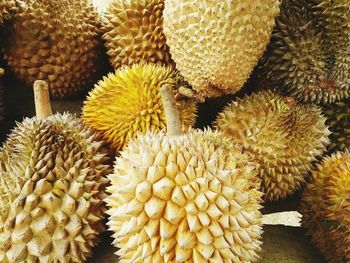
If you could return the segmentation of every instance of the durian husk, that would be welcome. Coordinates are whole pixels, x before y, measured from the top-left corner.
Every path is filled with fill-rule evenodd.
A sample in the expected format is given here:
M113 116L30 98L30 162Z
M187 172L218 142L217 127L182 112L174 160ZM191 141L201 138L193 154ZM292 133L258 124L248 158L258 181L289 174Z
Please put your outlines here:
M342 151L346 149L350 150L350 99L346 99L332 104L328 104L323 106L323 111L327 119L326 124L330 127L331 135L330 134L331 143L328 148L329 152Z
M102 200L106 197L104 189L108 181L105 176L109 172L108 159L102 144L91 130L83 127L80 120L69 114L56 114L45 119L27 118L16 126L9 136L0 153L0 221L0 259L1 263L28 262L85 262L87 257L91 256L91 250L98 240L96 236L104 230L103 222L105 208Z
M349 85L350 73L348 69L350 65L350 55L348 50L349 42L348 38L350 31L350 8L348 0L339 0L335 1L327 0L317 0L313 1L301 0L286 0L281 2L281 10L280 14L276 19L276 23L269 46L261 61L260 66L263 75L267 77L268 81L279 87L286 93L295 97L299 100L304 102L325 103L331 103L349 97L350 93Z
M16 0L1 0L0 5L0 26L7 20L11 18L13 16L17 9L17 5ZM1 45L1 41L0 43Z
M87 91L101 75L105 65L104 47L101 38L101 25L98 14L89 0L24 0L24 4L20 5L17 13L10 25L6 29L2 36L4 43L4 52L5 58L17 78L24 82L28 87L32 86L35 80L40 79L49 83L52 97L60 98L77 96Z
M4 86L3 79L5 72L5 71L2 67L1 69L1 64L0 67L0 128L2 123L4 119L4 113L5 115L4 108Z
M147 64L141 63L128 67L124 67L108 75L101 80L89 94L88 98L84 103L82 114L84 123L88 126L99 132L105 141L111 144L113 148L117 151L121 150L128 142L131 138L135 138L138 132L145 134L148 130L159 131L166 128L166 123L164 111L159 90L162 85L171 84L175 86L175 92L178 87L187 85L179 74L170 68L154 64ZM183 125L188 127L194 125L195 121L197 108L195 101L177 96L177 104L180 114L180 118Z
M111 185L107 190L109 195L106 201L109 208L109 229L114 232L114 245L120 249L115 253L120 256L120 262L238 262L251 262L257 260L261 244L260 240L262 232L260 208L261 194L258 190L259 180L255 173L255 165L249 161L246 155L241 152L241 148L235 145L220 132L190 130L185 135L168 136L161 132L156 134L151 132L131 140L115 161L114 173L110 175Z
M350 262L350 166L350 155L347 150L344 152L338 152L324 159L322 163L313 171L311 179L306 186L302 196L301 211L303 215L303 219L302 223L307 230L307 234L311 237L313 242L320 250L330 263L345 263Z
M326 120L317 106L298 104L290 97L284 97L272 91L261 91L234 101L223 110L219 115L214 125L235 141L243 146L244 151L259 165L259 176L262 180L261 189L265 194L264 198L268 201L272 201L284 198L296 191L305 182L305 178L313 166L313 164L324 152L329 142L328 137L330 132L325 124Z
M164 31L172 58L176 64L176 67L184 78L192 85L194 90L205 97L215 97L235 93L240 90L265 50L270 38L275 22L275 18L279 10L279 1L273 0L239 1L165 0L164 19Z
M130 66L141 62L152 63L158 63L164 65L173 65L169 51L163 31L163 18L164 0L114 0L106 10L103 21L103 37L111 63L116 70L123 65Z

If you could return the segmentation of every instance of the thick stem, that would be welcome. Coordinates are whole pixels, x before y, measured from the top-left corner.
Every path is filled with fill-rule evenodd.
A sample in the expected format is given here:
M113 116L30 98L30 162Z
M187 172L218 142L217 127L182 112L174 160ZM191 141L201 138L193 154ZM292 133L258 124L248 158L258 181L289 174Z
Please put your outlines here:
M182 133L180 120L178 110L176 106L176 101L173 92L172 85L168 84L166 84L160 88L160 92L162 97L163 106L165 111L166 120L167 128L167 134L170 136L174 136L181 135Z
M33 90L34 89L35 104L36 114L37 119L43 119L48 117L52 115L52 113L49 95L49 89L48 85L45 81L39 80L38 80L34 82Z

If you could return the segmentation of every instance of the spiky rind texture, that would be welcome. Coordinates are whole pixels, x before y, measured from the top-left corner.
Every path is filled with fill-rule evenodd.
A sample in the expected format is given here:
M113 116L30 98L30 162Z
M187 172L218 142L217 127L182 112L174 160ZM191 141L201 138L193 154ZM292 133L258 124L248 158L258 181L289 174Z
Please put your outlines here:
M25 5L21 5L17 14L3 36L5 58L17 77L31 87L34 81L38 79L47 81L50 87L50 91L53 97L58 98L76 96L87 90L100 76L104 64L103 55L104 48L101 39L100 23L98 15L89 0L25 0Z
M108 8L103 21L103 36L111 64L117 69L123 65L132 65L140 62L155 63L159 63L165 65L171 65L172 61L163 31L163 18L164 0L115 0Z
M154 130L159 131L166 128L166 121L160 93L159 90L163 84L172 84L175 88L182 85L186 85L180 75L170 68L152 64L145 64L136 64L130 67L124 67L112 74L112 73L99 82L89 94L88 99L84 102L83 113L83 120L86 125L91 127L100 133L107 142L111 143L113 147L118 151L132 138L136 137L138 132L146 133L147 130ZM177 105L182 123L186 126L193 126L196 116L196 104L193 100L181 99L177 99Z
M323 111L327 119L326 123L330 128L331 132L332 132L330 136L331 142L330 146L327 148L332 152L340 150L342 151L346 149L350 149L350 98L342 101L331 104L325 105L323 107Z
M250 155L259 165L259 175L262 180L262 189L265 194L265 199L269 201L276 200L283 198L297 190L304 181L306 176L313 166L313 162L324 153L328 140L329 131L325 123L326 120L318 107L311 105L296 104L291 98L285 97L271 91L264 91L255 93L242 99L238 99L226 107L223 112L218 115L215 126L226 134L232 137L235 142L242 144L244 151Z
M107 212L110 216L108 224L115 240L114 245L119 248L120 263L133 262L249 262L257 260L260 249L261 226L260 201L261 193L257 189L259 181L255 175L254 167L240 150L220 132L190 130L188 134L170 137L163 134L146 133L132 140L116 160L114 174L110 174L111 185L107 190L110 194L106 201L109 208Z
M89 129L83 127L80 121L70 114L57 114L43 120L32 119L27 118L15 128L9 136L0 154L0 220L0 261L4 263L25 262L85 262L97 240L97 235L105 229L102 223L105 209L103 200L106 196L105 187L108 182L106 174L110 172L109 167L106 163L108 159L102 147L102 143L96 140L96 135Z
M350 8L348 0L338 0L334 1L328 0L283 0L281 6L281 11L279 16L276 20L276 26L273 33L271 41L262 60L262 67L269 80L273 82L291 95L295 96L299 100L307 102L326 103L337 101L350 96L350 72L348 69L350 65L349 43L350 25L348 21L350 20Z
M326 257L330 263L345 263L350 262L350 167L350 155L348 151L343 152L338 152L329 157L326 157L313 173L310 181L306 186L302 196L301 211L303 215L302 223L307 230L307 234L311 236L314 243Z
M14 0L1 0L0 3L0 26L7 20L13 16L13 15L16 11L16 6L17 8L16 1Z
M278 12L279 1L275 0L240 1L219 1L165 0L164 19L164 31L171 54L178 70L197 92L206 97L215 97L236 92L243 86L257 62L263 53L270 39L274 23L274 19Z
M3 69L1 67L1 57L0 60L0 125L4 119L4 89L4 85L3 81L4 73Z

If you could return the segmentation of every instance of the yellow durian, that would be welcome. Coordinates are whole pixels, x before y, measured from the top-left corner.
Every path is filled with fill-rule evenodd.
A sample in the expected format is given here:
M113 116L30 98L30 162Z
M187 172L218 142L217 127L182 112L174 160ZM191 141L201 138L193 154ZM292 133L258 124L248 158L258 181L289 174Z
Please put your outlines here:
M128 67L124 67L118 70L113 74L111 73L100 81L90 93L84 104L82 115L84 123L98 132L102 135L105 141L112 144L114 149L119 150L132 138L136 137L138 132L146 133L149 130L157 131L166 128L164 112L159 91L160 87L164 84L173 84L177 87L188 85L183 80L180 75L168 67L152 64L145 64L141 63ZM185 126L193 126L196 116L196 102L188 99L183 99L179 97L177 101L177 106L179 107L181 120Z
M172 61L163 31L163 18L164 0L114 0L109 6L105 13L103 21L103 37L111 63L116 70L123 65L130 65L142 62L153 63L159 63L165 65L172 65Z
M253 94L242 99L238 99L227 106L217 118L215 126L233 139L237 143L241 144L245 152L251 156L251 158L259 164L259 176L262 180L262 190L265 194L265 199L269 201L281 199L289 195L299 188L312 168L314 163L324 152L329 142L328 137L330 133L325 123L326 120L317 106L299 104L289 97L284 97L272 91L262 91Z
M303 217L302 222L313 242L325 256L329 263L346 263L350 262L350 173L350 155L347 150L344 152L338 152L324 159L312 173L311 179L307 184L302 195L301 210Z
M176 67L184 78L192 85L194 90L205 97L215 97L227 94L232 94L240 90L264 51L269 41L275 22L275 18L279 10L279 0L271 0L239 1L197 0L165 0L164 19L164 31L172 58L176 64Z
M106 201L109 208L109 229L114 232L114 245L120 249L115 253L120 256L120 263L163 262L252 262L257 259L261 244L260 240L262 232L260 208L261 194L258 190L259 180L255 174L255 165L249 161L246 155L241 152L241 148L220 132L195 130L189 129L187 134L181 134L180 123L171 91L171 87L162 87L163 101L166 111L168 134L151 132L131 140L115 161L114 173L108 176L112 184L107 190L109 195Z
M48 90L44 81L39 81L35 84L35 92L37 116L33 118L26 118L22 123L18 123L3 146L0 153L0 262L5 263L42 262L70 262L83 263L91 254L91 249L96 245L98 234L104 230L103 221L105 208L102 200L106 197L105 187L108 182L106 176L110 171L108 163L109 159L101 142L97 140L97 135L87 128L82 126L81 121L71 114L52 114L48 98Z

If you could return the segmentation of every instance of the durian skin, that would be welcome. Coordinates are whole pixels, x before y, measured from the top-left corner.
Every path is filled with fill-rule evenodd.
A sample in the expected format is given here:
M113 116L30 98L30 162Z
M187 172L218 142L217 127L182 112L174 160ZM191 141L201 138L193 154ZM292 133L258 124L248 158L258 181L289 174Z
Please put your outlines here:
M105 209L103 200L106 196L105 187L108 182L106 174L110 173L107 156L101 142L97 141L97 136L89 129L83 127L80 120L69 114L57 114L42 120L32 119L27 118L15 128L9 136L0 153L0 192L1 196L0 205L0 259L1 263L28 262L80 262L85 262L87 257L91 256L91 248L97 243L97 235L104 230L103 221Z
M176 0L165 0L164 19L164 31L172 58L181 74L193 87L195 91L206 97L216 97L228 94L232 94L240 90L265 50L270 38L274 24L274 19L279 9L279 1L275 0L240 1L220 1L212 0L208 1Z
M163 65L173 65L169 51L163 31L163 18L164 0L116 0L110 4L104 16L103 23L103 37L111 63L116 70L123 65L130 65L142 62L153 63L159 63Z
M331 143L328 148L329 152L342 151L346 149L350 150L350 99L346 99L339 102L336 102L332 104L328 104L323 106L323 111L327 119L326 124L329 126L332 133L330 134Z
M12 16L16 11L16 6L17 8L16 1L14 0L1 0L0 5L0 26L7 20L12 17Z
M188 134L170 137L163 134L146 133L132 140L115 161L114 173L108 176L112 185L106 189L110 193L106 201L109 208L109 229L114 232L114 245L119 248L120 263L134 262L251 262L257 260L261 244L259 240L262 234L260 209L261 193L257 190L259 183L254 170L255 166L249 162L246 155L220 132L190 130Z
M267 77L269 81L280 87L285 92L290 95L294 96L299 100L304 102L325 103L331 103L349 97L350 72L348 69L350 65L350 55L348 51L350 28L349 22L350 18L350 8L348 0L314 0L310 1L304 0L283 0L281 4L281 10L280 14L276 19L276 24L272 36L271 41L261 62L261 69Z
M303 215L302 223L307 230L307 234L311 237L313 242L320 250L330 263L345 263L350 262L350 193L350 155L347 150L344 152L338 152L324 159L313 172L310 181L306 186L302 196L301 206L300 210Z
M175 87L188 85L183 80L181 76L170 68L158 65L141 63L128 67L124 67L118 70L113 74L111 73L102 79L89 94L84 104L82 114L84 123L88 126L99 132L105 141L111 144L114 149L118 151L132 138L136 137L138 132L146 133L149 130L159 131L166 128L165 115L159 90L163 84L171 84ZM197 109L196 102L192 100L178 98L177 105L180 115L181 122L186 126L194 126Z
M328 136L330 132L325 124L326 120L318 107L311 105L296 104L291 98L285 97L274 92L270 91L262 91L237 100L228 105L218 116L214 124L216 128L222 131L236 142L242 144L244 150L259 166L259 175L263 181L261 185L265 200L269 201L273 201L284 198L300 188L301 184L305 182L305 178L313 166L313 162L325 152L326 147L329 143Z
M4 42L4 55L16 77L25 83L28 87L32 87L35 80L40 79L49 83L52 98L74 97L86 92L89 87L94 84L101 75L105 65L105 58L104 49L101 37L101 24L97 13L89 0L24 0L25 4L21 5L10 26L6 28L3 36Z

